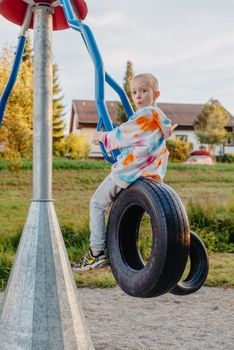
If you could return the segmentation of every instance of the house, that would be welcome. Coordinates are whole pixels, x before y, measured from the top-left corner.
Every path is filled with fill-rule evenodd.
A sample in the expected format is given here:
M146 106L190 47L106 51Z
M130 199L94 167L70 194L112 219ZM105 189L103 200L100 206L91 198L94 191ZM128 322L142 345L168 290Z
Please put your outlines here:
M164 103L158 103L159 106L172 122L172 124L178 124L177 128L173 132L171 138L176 138L183 139L193 144L193 149L196 150L201 146L194 132L194 122L204 105L202 104L186 104ZM102 154L98 145L94 145L91 143L94 131L95 131L98 119L95 101L85 100L72 100L72 108L69 132L75 132L79 134L85 134L91 147L90 157L96 158L97 157L102 157ZM217 146L215 150L215 154L234 153L234 138L230 138L228 144ZM109 114L114 123L117 119L117 101L107 101L106 103ZM234 119L230 114L230 119L226 127L229 132L234 130Z

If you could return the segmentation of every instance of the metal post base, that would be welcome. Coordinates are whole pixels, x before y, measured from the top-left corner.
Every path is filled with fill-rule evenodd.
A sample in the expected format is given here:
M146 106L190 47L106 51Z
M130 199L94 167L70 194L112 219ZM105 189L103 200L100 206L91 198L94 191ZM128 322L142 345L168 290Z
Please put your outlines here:
M53 202L36 202L32 202L18 249L15 261L5 294L0 315L0 350L89 350L94 349L85 322L82 310L77 298L77 289L73 277L54 207Z

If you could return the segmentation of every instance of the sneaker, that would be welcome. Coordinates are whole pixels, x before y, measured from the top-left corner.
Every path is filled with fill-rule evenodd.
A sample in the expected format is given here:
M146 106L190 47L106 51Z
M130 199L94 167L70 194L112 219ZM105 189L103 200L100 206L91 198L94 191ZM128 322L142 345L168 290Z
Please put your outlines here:
M88 253L81 258L79 263L78 263L72 267L72 270L76 272L82 271L86 271L102 267L109 265L109 262L105 254L104 255L104 251L102 251L96 256L97 257L93 256L91 249L90 249Z

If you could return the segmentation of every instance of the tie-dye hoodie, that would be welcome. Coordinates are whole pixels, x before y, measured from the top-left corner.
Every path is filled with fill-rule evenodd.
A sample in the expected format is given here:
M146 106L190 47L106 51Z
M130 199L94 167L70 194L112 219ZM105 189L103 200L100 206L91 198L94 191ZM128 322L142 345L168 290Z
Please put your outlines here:
M128 121L122 124L111 131L103 133L101 140L107 150L121 149L121 153L117 158L117 162L112 166L111 175L113 179L120 187L125 188L141 176L149 177L157 181L163 180L163 178L166 172L168 156L169 154L165 144L166 140L171 134L171 122L160 109L155 105L151 105L143 108L134 113L129 119Z

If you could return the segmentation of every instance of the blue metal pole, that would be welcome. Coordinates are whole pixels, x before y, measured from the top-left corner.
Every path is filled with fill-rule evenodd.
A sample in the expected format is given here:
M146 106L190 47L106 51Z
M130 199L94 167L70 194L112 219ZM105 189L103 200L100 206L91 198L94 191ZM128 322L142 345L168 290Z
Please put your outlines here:
M132 116L133 111L127 96L125 92L114 80L110 75L105 72L102 58L96 42L92 32L90 28L86 25L77 20L73 12L71 4L69 0L61 0L61 4L64 10L65 16L70 27L80 32L87 48L94 65L95 69L95 96L97 109L99 117L99 122L97 126L97 130L100 130L102 128L106 131L111 131L114 127L109 115L106 105L105 100L105 94L104 89L105 81L118 93L123 104L127 112L128 116ZM104 156L107 160L111 162L115 162L116 158L120 151L116 150L112 152L113 157L109 157L106 152L104 147L101 143L101 148Z
M19 38L19 41L11 71L7 84L4 90L0 99L0 127L2 122L7 101L16 81L19 69L23 54L26 41L26 37L25 34L28 29L30 22L32 14L32 11L34 7L33 5L28 5L25 16L21 31Z
M24 37L22 34L19 38L19 41L13 64L9 78L6 86L2 94L0 101L0 127L2 122L7 101L12 90L14 86L18 73L25 45L26 39L25 35Z
M130 103L127 95L121 86L106 72L105 75L105 79L108 84L117 92L120 98L128 116L129 118L134 112L134 111Z

